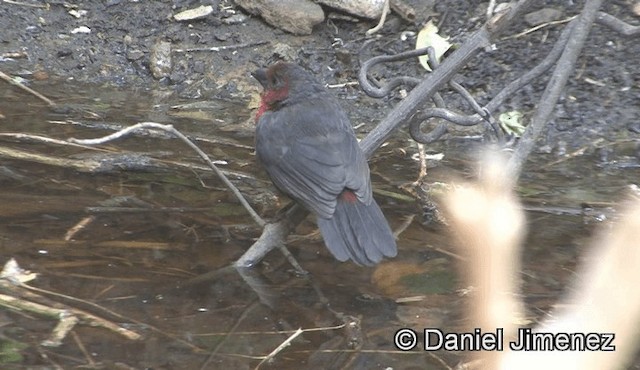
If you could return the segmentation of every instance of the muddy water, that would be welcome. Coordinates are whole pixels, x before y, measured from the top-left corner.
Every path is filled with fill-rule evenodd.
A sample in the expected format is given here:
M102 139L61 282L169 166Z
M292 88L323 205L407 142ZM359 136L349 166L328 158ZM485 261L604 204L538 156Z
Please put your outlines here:
M56 348L40 345L49 338L57 322L37 313L0 309L0 337L5 355L0 356L1 368L70 368L81 367L119 369L252 369L299 328L306 329L262 368L295 369L443 368L442 361L452 366L464 358L458 353L401 353L393 346L393 335L399 328L456 330L466 324L462 307L466 301L457 278L455 251L443 226L427 222L430 217L418 203L387 195L376 196L394 229L408 223L399 240L399 257L371 269L335 261L324 248L310 220L303 223L291 239L290 249L311 276L307 279L296 275L276 250L252 271L237 271L229 267L261 232L218 179L202 166L196 155L176 140L158 135L137 135L101 146L103 152L5 135L0 138L3 155L0 165L0 263L14 257L20 266L39 275L28 284L60 295L45 294L39 303L55 306L52 302L92 313L142 335L142 339L132 341L111 330L80 324ZM186 107L159 92L105 90L96 86L73 88L40 87L65 108L53 110L16 90L6 88L0 101L1 133L22 133L60 139L98 137L141 121L169 122L192 138L226 170L232 171L231 177L262 215L273 215L281 205L253 158L250 115L244 103L218 101ZM638 167L623 161L627 157L605 158L596 150L571 157L537 155L528 166L519 189L528 210L529 230L523 267L524 295L531 319L541 318L567 286L588 236L602 223L615 217L616 201L622 197L626 186L639 178ZM415 179L418 164L409 158L416 150L401 138L388 147L406 146L409 156L394 156L391 149L382 149L372 163L375 187L405 196L397 187ZM445 160L430 163L430 181L446 181L454 173L464 177L472 156L465 141L452 141L431 146L430 152L444 152ZM102 163L98 170L85 163ZM631 145L616 152L635 150Z

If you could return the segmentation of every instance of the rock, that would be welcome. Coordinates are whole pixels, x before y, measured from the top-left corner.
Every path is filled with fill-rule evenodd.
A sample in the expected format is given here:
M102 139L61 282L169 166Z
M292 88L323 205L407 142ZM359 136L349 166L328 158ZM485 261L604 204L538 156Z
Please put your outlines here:
M222 18L221 22L228 25L236 24L240 24L244 23L247 19L248 18L245 14L237 13L239 14L230 15L232 16Z
M557 20L562 16L562 12L560 10L553 8L544 8L537 11L529 13L524 16L524 19L527 24L531 26L535 26Z
M287 44L281 43L276 43L272 49L275 56L282 60L291 62L296 60L298 50Z
M196 8L186 10L178 13L173 16L176 21L187 21L204 18L215 11L211 5L205 6L203 5Z
M371 19L379 19L383 10L385 0L318 0L317 2L353 15Z
M631 5L631 10L634 15L640 17L640 1L636 1L635 3Z
M127 60L132 61L138 60L142 58L144 56L144 52L138 49L134 49L127 51L126 56Z
M159 79L167 77L171 74L172 67L171 50L171 44L166 41L160 40L155 43L151 48L150 63L150 67L152 74L154 78Z
M33 76L34 80L38 81L42 81L50 79L49 78L49 76L47 72L42 70L38 70L33 73Z
M308 0L236 0L236 4L243 8L250 13L255 15L259 15L268 23L273 26L294 34L301 35L306 35L311 34L313 26L324 20L324 12L320 6Z

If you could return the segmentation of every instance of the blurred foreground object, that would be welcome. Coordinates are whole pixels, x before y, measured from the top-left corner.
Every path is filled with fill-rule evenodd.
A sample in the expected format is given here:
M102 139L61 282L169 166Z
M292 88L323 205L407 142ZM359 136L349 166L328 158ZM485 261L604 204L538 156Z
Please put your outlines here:
M483 155L479 168L479 181L475 184L458 184L445 196L444 205L452 231L466 260L462 269L466 274L466 284L476 288L469 306L472 326L486 332L495 332L497 328L504 328L504 351L478 351L473 353L481 369L622 369L632 360L636 350L640 319L640 291L636 288L640 282L640 200L636 199L625 205L621 216L610 229L601 231L594 239L585 262L578 271L578 279L547 320L532 328L531 333L548 333L552 336L561 333L584 335L594 334L594 339L605 340L612 337L613 351L594 350L580 351L511 351L508 343L516 338L516 332L523 313L523 303L520 299L520 250L525 232L523 211L512 190L514 178L506 173L506 160L495 153L488 152Z

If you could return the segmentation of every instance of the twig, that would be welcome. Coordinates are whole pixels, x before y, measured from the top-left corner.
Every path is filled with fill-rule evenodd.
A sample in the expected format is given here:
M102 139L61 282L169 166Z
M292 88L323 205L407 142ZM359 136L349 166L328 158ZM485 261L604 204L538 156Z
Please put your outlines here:
M89 366L95 368L96 364L92 357L87 350L84 344L81 340L79 336L76 332L71 332L72 336L74 340L78 347L85 357L86 360Z
M0 138L7 137L27 142L34 142L80 148L107 153L118 153L112 156L96 158L90 157L81 159L59 158L47 155L33 153L10 148L0 147L0 157L29 161L57 166L69 167L81 172L90 172L88 173L119 171L142 166L164 168L164 164L192 170L208 170L210 167L197 164L148 157L142 154L125 151L116 152L112 150L85 145L76 144L68 141L30 134L18 133L0 133ZM230 170L220 170L227 176L239 178L255 178L246 173ZM228 143L217 141L209 141L203 138L192 138L192 140L208 142L223 145L231 145L238 148L248 149L248 146L232 143ZM163 133L156 135L146 132L155 138L167 138L172 135ZM223 161L213 161L214 164L226 163ZM109 127L116 131L123 128Z
M230 50L232 50L249 47L258 46L271 43L269 41L257 41L259 42L243 43L231 45L209 47L197 48L173 49L172 51L177 53L198 52L204 51L215 52Z
M403 233L413 222L416 216L415 214L410 214L412 215L407 216L401 224L395 229L393 233L395 238L397 239L401 233Z
M487 19L490 19L492 16L494 12L496 5L496 0L490 0L488 5L487 8L486 13Z
M183 339L176 337L161 330L152 325L124 316L92 302L55 292L39 288L26 284L20 284L18 288L24 288L26 293L31 294L37 293L49 297L55 297L65 301L86 306L98 311L105 315L110 316L122 322L128 322L148 328L148 329L178 342L195 351L202 351L202 349ZM89 321L92 326L101 326L114 331L132 340L137 340L141 338L139 334L116 325L111 322L84 311L77 310L73 308L75 314L76 310L82 314L78 316L83 320L88 320L83 316L88 314L90 318L98 318L98 322Z
M258 225L264 227L266 223L249 204L236 187L218 168L204 152L183 134L177 130L171 125L165 125L153 122L143 122L126 128L114 133L100 138L79 140L71 138L69 141L75 143L87 145L96 145L101 144L127 136L134 131L146 129L159 129L171 133L180 139L198 154L209 166L233 193Z
M538 30L548 26L567 23L571 21L577 17L577 15L565 19L554 21L543 23L524 31L517 34L508 36L501 39L502 40L507 40L521 37Z
M285 348L290 345L292 341L296 339L298 336L304 332L300 327L296 331L270 353L255 367L256 370L260 368L260 366L266 362L268 362L272 361L275 356Z
M600 8L602 4L603 0L588 0L585 6L579 17L572 22L576 22L565 48L557 63L555 70L543 94L536 111L507 166L507 170L511 172L516 179L520 176L524 163L532 150L538 137L546 125L567 82L570 74L574 69L576 61L585 43L587 37Z
M374 27L366 31L366 35L372 35L381 30L383 26L390 8L390 0L385 0L384 3L382 13L379 21L378 24Z
M13 138L19 140L30 142L36 142L48 144L52 144L61 145L93 150L95 151L112 152L105 149L97 148L85 145L81 145L74 143L70 143L69 141L61 140L43 136L21 133L0 133L0 138L4 137Z
M350 81L352 82L348 82L336 84L328 84L324 86L329 89L338 88L343 88L349 86L355 86L359 85L359 82L355 81Z
M621 34L625 36L632 36L637 35L640 31L640 26L634 26L627 23L607 13L603 12L598 12L596 19L597 22L604 25Z
M10 4L22 6L37 8L49 9L49 3L45 4L46 5L31 4L20 2L12 0L3 0L3 2Z
M541 62L528 72L510 83L497 94L485 107L488 111L493 112L508 98L512 96L517 90L530 83L553 66L560 57L565 49L567 42L571 35L575 23L571 22L564 29L549 53Z
M254 266L270 251L275 248L279 248L287 256L288 253L283 250L287 249L284 246L286 237L293 228L303 221L309 212L297 204L292 206L278 222L266 224L260 237L233 265L237 267L250 267ZM303 272L305 270L299 269Z
M217 355L220 349L226 342L236 330L244 320L245 318L249 317L249 313L259 306L260 302L256 300L248 306L245 309L240 316L236 321L227 334L215 347L210 353L204 363L200 366L200 370L205 370L213 358Z
M90 172L88 173L100 172L104 167L104 163L88 159L80 159L58 158L22 150L8 148L0 146L0 158L7 158L27 161L62 167L71 168L80 172Z
M71 241L77 233L81 231L86 228L89 224L93 223L96 219L96 215L92 215L85 217L69 229L67 231L64 236L63 240L67 241Z
M297 330L276 330L274 331L234 331L233 333L225 332L213 332L197 333L191 334L195 337L220 336L235 335L241 336L256 335L272 335L293 334ZM300 329L304 332L312 332L325 331L336 330L344 328L347 324L343 323L338 325L322 327L315 327L304 329Z
M417 144L418 148L419 160L420 164L420 168L418 178L414 181L412 185L415 186L419 186L424 178L427 174L426 151L425 145L420 143Z
M0 79L1 79L13 85L18 87L40 99L52 107L57 105L53 101L36 91L30 88L18 81L12 78L8 75L0 71Z
M72 312L68 312L68 310L61 310L58 319L59 320L57 324L53 330L49 338L40 343L42 346L57 347L61 345L63 341L75 326L80 320L76 315L77 313Z
M119 326L109 321L83 311L75 309L61 309L50 307L37 303L27 301L3 294L0 294L0 305L19 310L23 310L36 313L44 316L56 318L60 320L56 328L49 339L44 341L42 344L48 346L56 346L60 345L62 340L78 321L78 319L93 326L106 328L133 340L137 340L141 338L140 334L134 332Z

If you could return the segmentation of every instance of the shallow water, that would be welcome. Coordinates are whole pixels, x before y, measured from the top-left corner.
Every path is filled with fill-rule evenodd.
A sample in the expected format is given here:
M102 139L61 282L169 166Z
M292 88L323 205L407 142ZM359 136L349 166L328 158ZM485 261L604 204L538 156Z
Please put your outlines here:
M443 361L452 366L464 359L460 353L402 353L393 346L393 335L399 328L457 330L465 322L454 248L445 227L430 222L417 202L376 195L394 230L413 216L413 220L399 238L399 256L372 269L335 261L324 248L311 219L299 226L289 248L311 277L298 277L277 250L272 252L256 268L241 272L229 267L261 232L221 182L205 168L193 152L173 138L139 135L106 144L98 151L4 135L0 139L3 156L0 165L0 263L14 257L20 266L39 275L30 285L67 296L47 296L53 301L90 312L143 335L141 340L131 340L111 331L80 324L56 347L42 347L57 322L32 313L0 309L0 339L10 355L0 357L2 368L52 368L59 367L185 369L254 368L299 328L306 330L261 368L441 369ZM195 107L172 108L182 103L161 92L106 90L97 86L39 86L42 91L67 108L56 113L23 92L2 86L0 133L25 133L59 139L100 137L122 127L145 121L169 123L191 137L222 166L262 215L273 215L281 205L264 173L256 167L252 149L252 119L244 103L218 101ZM616 203L640 174L637 166L618 166L624 158L602 160L595 150L576 157L536 156L528 164L519 189L527 210L529 233L523 259L524 296L531 319L542 317L567 287L588 237L601 223L615 217ZM416 149L398 136L371 161L375 188L403 194L396 186L415 180L418 165L408 157L394 156L391 148L406 146L410 156ZM430 163L429 182L444 181L468 173L471 155L468 141L451 141L431 146L429 152L444 152L445 160ZM83 165L91 161L105 166L96 172ZM586 213L582 203L592 205Z

